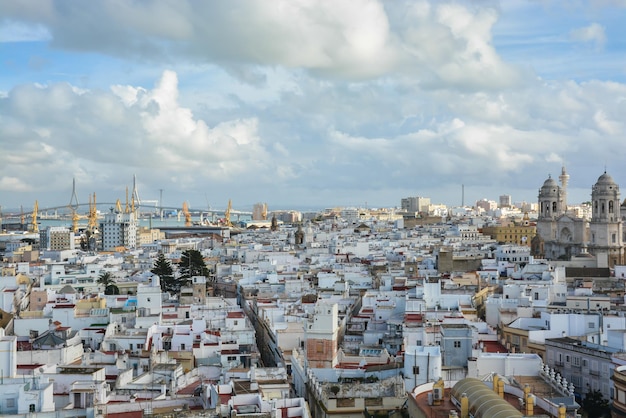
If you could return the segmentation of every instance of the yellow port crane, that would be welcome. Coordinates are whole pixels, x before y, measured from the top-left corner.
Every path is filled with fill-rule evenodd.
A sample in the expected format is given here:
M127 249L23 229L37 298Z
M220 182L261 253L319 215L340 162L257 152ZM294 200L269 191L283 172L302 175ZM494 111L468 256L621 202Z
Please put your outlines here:
M232 227L231 219L232 203L231 199L229 199L227 207L224 214L224 225L228 227Z
M37 233L39 232L37 219L38 215L38 201L36 200L34 204L33 212L32 212L31 216L31 220L32 232Z
M190 214L187 202L183 202L182 211L183 214L185 218L185 226L188 227L192 225L192 221L191 214Z
M91 195L89 198L89 204L88 225L88 229L92 232L96 231L97 225L97 219L96 198L96 194L94 191L93 196L93 201Z
M124 213L130 213L131 210L129 205L128 188L127 186L126 189L126 195L125 204Z

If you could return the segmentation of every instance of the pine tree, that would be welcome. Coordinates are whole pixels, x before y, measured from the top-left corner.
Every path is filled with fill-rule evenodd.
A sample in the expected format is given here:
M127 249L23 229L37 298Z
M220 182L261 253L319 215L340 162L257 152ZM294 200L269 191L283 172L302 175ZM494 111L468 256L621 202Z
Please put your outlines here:
M180 277L188 281L194 276L200 276L209 277L209 270L204 261L202 254L197 250L187 250L182 253L180 262L178 263L180 275Z
M179 293L182 286L185 282L176 278L174 274L173 268L169 260L165 258L164 254L161 253L155 261L152 269L151 270L152 273L159 276L160 280L161 288L163 292Z

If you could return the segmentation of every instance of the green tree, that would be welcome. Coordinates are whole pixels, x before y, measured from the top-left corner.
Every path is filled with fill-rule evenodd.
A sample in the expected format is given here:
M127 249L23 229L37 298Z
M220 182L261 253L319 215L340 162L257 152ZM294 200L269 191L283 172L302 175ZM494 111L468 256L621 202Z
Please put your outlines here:
M182 253L180 262L178 263L180 275L181 278L189 281L194 276L200 276L209 277L209 270L201 253L196 250L187 250Z
M602 393L598 390L589 390L586 395L582 402L582 407L587 414L588 418L597 418L610 417L610 408L608 400L604 399Z
M105 295L119 295L120 293L119 289L116 285L112 284L109 284L105 289Z
M181 288L182 284L179 279L176 278L174 274L173 268L170 261L161 253L157 258L154 263L153 267L151 270L152 273L159 276L160 280L161 288L163 292L179 293Z

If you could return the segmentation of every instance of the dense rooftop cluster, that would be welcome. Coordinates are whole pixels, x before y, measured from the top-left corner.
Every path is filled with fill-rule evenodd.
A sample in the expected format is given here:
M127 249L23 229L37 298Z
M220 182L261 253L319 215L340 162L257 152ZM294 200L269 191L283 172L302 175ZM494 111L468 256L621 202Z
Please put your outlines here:
M298 221L196 232L192 226L165 233L151 230L149 243L137 238L135 247L110 250L49 249L39 246L38 236L2 235L3 263L0 278L0 372L5 390L0 393L1 412L14 415L111 417L160 415L273 417L380 416L422 416L432 408L493 418L507 412L480 412L471 398L489 389L495 405L510 400L525 416L574 414L594 397L610 402L615 411L624 410L626 382L626 317L623 310L625 266L614 246L581 245L566 257L547 258L533 252L532 242L547 226L546 214L512 208L428 210L428 202L403 202L417 210L340 210L299 217ZM539 237L555 251L562 247L557 236ZM573 211L564 211L555 223L577 222ZM592 209L591 223L599 222Z

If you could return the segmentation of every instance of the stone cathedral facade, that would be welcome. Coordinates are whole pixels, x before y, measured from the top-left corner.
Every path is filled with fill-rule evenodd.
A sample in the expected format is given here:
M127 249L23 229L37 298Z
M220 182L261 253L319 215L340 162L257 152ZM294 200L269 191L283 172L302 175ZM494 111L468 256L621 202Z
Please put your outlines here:
M587 253L596 257L600 266L605 265L609 267L624 263L624 241L622 212L626 217L626 209L621 205L619 186L610 175L605 172L601 175L593 186L591 192L591 199L592 211L591 219L576 217L567 211L567 185L569 177L564 167L559 178L560 184L550 176L539 190L538 203L537 235L533 239L531 245L531 252L534 256L554 260L560 259L568 260L572 257Z

